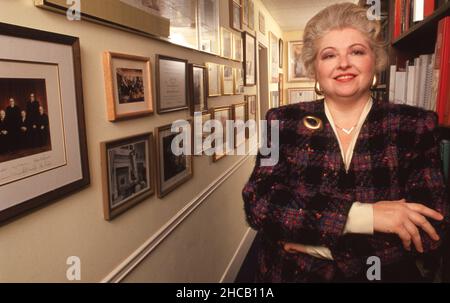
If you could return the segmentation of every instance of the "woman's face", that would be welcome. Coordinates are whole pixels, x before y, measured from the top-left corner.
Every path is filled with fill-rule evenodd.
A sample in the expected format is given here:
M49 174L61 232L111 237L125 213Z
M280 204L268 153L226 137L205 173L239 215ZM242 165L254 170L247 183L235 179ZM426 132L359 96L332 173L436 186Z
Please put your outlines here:
M372 84L375 71L375 57L365 36L357 30L352 28L346 28L331 31L317 41L318 51L315 62L316 77L326 97L334 99L357 99L365 95L369 94L369 90Z

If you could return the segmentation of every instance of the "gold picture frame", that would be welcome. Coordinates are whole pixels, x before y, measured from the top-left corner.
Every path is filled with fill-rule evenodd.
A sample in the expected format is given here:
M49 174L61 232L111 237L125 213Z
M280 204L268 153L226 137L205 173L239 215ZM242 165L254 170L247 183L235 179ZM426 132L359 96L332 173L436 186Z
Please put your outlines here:
M108 120L112 122L132 118L153 114L153 102L152 75L150 58L111 52L104 52L103 57L105 85L107 100L107 110Z

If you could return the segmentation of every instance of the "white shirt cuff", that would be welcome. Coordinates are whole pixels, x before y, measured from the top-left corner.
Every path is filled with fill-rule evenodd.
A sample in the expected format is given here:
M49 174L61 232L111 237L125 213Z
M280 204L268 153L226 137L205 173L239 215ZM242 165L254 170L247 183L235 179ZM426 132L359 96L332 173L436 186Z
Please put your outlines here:
M373 227L373 208L372 204L366 203L354 202L349 212L346 224L344 230L344 234L350 233L357 234L364 234L373 235L374 232Z

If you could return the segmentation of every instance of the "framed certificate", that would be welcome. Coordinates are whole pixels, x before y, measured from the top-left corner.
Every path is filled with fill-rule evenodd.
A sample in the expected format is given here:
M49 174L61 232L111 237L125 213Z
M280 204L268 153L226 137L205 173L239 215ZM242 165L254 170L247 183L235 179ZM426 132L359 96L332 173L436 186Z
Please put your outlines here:
M158 114L187 109L189 107L187 94L188 90L188 78L187 74L188 68L188 64L187 60L179 59L160 55L156 55L156 84L157 106L157 110Z

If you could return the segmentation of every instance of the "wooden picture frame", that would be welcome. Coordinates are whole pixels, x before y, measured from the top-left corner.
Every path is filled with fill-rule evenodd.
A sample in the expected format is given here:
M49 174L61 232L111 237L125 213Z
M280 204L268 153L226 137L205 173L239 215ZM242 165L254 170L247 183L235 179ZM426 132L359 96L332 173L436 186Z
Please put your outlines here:
M279 72L279 39L271 32L269 32L270 60L270 67L271 83L278 83L279 79L278 80Z
M157 160L157 192L158 198L162 198L191 179L193 176L193 163L192 146L190 150L190 155L182 154L178 156L173 153L171 149L171 143L174 137L180 133L173 133L171 130L172 124L167 125L161 126L155 129L156 136ZM192 141L193 132L192 134L192 121L188 120L191 130L190 136Z
M303 46L303 41L298 40L296 41L289 41L288 44L288 82L314 82L314 80L307 77L305 69L303 63L301 59L301 54Z
M206 63L206 64L208 71L208 97L216 97L221 96L221 65L214 63Z
M232 118L235 123L239 120L245 123L246 123L248 119L247 112L247 105L246 101L241 103L235 104L232 105ZM239 136L237 128L234 128L234 148L238 148L240 145L244 144L247 137L247 129L244 129L243 137L244 139L241 143L237 141Z
M230 66L226 65L222 65L221 70L221 79L222 95L226 96L233 95L234 93L234 81L233 68Z
M100 143L102 172L103 198L104 219L109 221L154 194L155 190L154 181L155 170L154 166L154 149L153 134L151 132L142 134Z
M295 104L300 102L304 102L316 100L317 96L314 87L304 87L300 88L289 88L288 91L288 104Z
M227 139L228 132L226 126L226 121L232 119L232 110L231 106L220 106L222 107L218 107L211 109L211 119L220 121L222 125L224 142L222 142L222 153L217 153L216 149L212 157L214 163L225 157L227 153L227 149L229 148L229 142L225 139ZM216 141L214 141L212 145L213 145L213 148L216 148ZM212 131L214 132L217 130L215 129Z
M279 39L279 68L283 68L284 58L284 41L281 39Z
M252 35L245 31L244 36L244 86L255 86L257 81L256 54L257 49L256 48L256 38Z
M263 14L259 11L259 32L263 34L264 35L266 35L266 28L265 19L265 15Z
M243 60L243 40L241 35L234 34L233 37L233 60L240 62L244 61Z
M242 7L241 2L240 0L229 0L230 12L229 11L230 19L230 27L235 30L238 31L242 31L243 29L243 11Z
M248 15L249 13L248 19L248 23L247 25L250 30L255 30L255 9L254 2L253 0L249 0L248 4L249 6L248 11L249 9Z
M194 153L193 151L194 156L202 156L205 151L206 153L207 149L205 150L203 149L205 141L210 134L206 132L203 131L203 128L206 122L210 120L212 116L210 111L209 110L201 113L202 121L201 127L202 131L202 140L198 142L196 141L194 139L194 144L193 142L194 148ZM194 145L198 143L199 145L200 146L196 146ZM198 114L199 114L199 112L195 113Z
M108 120L112 122L132 118L153 114L153 94L152 75L150 58L104 51L103 58L105 85L107 100L107 112Z
M83 95L81 71L80 44L79 38L2 23L0 23L0 44L9 46L0 48L0 101L16 97L18 107L26 108L27 115L40 115L49 123L36 125L41 135L33 146L16 145L0 142L0 169L1 173L0 190L0 222L4 222L66 196L85 187L90 183L83 101Z
M157 113L162 114L182 110L188 109L189 107L188 86L189 88L188 79L188 62L187 60L161 55L156 55L156 95Z
M280 101L280 105L284 105L284 74L280 73L279 76L278 88Z
M214 54L219 56L221 55L220 50L221 45L220 38L220 14L219 10L220 3L215 0L198 0L198 15L199 23L198 21L199 33L199 50Z
M189 68L190 100L190 112L192 116L196 112L202 112L208 109L208 69L206 66L194 64L189 64Z
M280 106L279 92L277 91L271 91L270 94L270 108L276 108Z
M221 29L221 56L228 59L233 59L233 35L231 31L223 27Z
M141 35L150 36L163 37L167 38L170 34L170 20L149 12L145 9L141 9L125 3L119 0L108 0L108 6L105 10L105 0L90 0L88 1L80 1L81 11L81 18L87 20L123 30ZM66 0L34 0L35 6L67 15L69 11L73 6L71 1L69 5Z
M246 95L244 98L246 103L247 115L247 120L254 120L256 124L256 134L258 134L258 128L257 109L257 95ZM247 129L246 134L247 138L250 138L250 135L248 130Z
M243 16L243 24L247 26L248 26L249 18L249 0L242 0Z
M234 86L234 94L236 95L243 94L244 92L244 76L243 69L237 68L233 68Z

